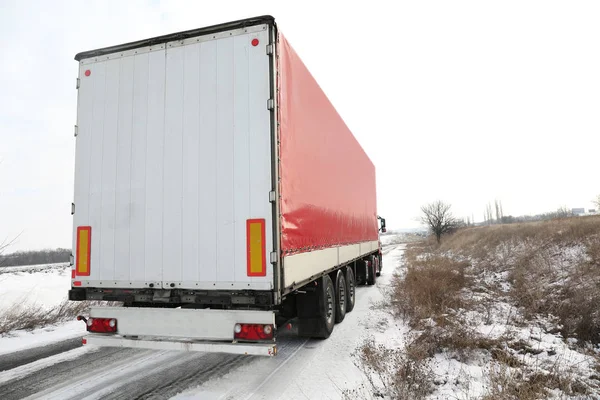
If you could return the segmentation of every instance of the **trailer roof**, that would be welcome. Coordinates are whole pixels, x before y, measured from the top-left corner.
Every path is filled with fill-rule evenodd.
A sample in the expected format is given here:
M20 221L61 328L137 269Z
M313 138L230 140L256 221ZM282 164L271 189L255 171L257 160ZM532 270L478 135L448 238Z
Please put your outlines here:
M265 24L274 24L275 18L269 15L255 17L226 23L179 32L123 44L82 52L75 55L75 60L79 61L83 59L90 58L112 53L150 46L171 41L182 40L187 38L199 36L251 26Z

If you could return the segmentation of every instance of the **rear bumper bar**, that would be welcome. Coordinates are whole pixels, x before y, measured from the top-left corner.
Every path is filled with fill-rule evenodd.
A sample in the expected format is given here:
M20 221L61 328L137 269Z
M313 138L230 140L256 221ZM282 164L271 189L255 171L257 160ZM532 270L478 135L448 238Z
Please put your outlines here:
M162 339L151 339L147 338L141 339L134 339L96 334L91 334L83 338L86 345L92 345L104 347L115 347L138 348L160 350L192 351L237 354L264 356L275 356L277 351L276 343L222 343L182 340Z
M111 334L91 333L86 337L84 343L99 346L144 348L151 349L194 351L273 356L277 353L275 341L257 342L237 342L234 337L235 324L248 324L271 325L276 328L274 311L246 310L175 309L159 308L113 307L91 307L90 318L116 319L116 332Z
M92 307L90 311L90 318L113 318L117 320L117 334L123 336L141 336L164 337L172 339L185 339L207 341L234 341L234 324L269 324L275 326L275 315L273 311L242 310L179 309L157 308L145 307L141 308L133 307Z

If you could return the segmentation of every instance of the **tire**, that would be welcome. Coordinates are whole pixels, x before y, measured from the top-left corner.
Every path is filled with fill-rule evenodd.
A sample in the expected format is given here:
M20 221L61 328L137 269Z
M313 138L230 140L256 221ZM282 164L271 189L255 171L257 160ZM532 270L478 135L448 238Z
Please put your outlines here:
M376 256L375 255L374 260L377 260L377 264L376 277L378 277L381 275L382 265L381 257L380 256Z
M372 259L368 261L367 266L367 276L366 281L367 279L367 285L370 286L374 285L376 281L376 275L375 264Z
M338 270L336 277L335 290L336 288L335 297L336 303L335 316L335 323L341 323L344 319L346 314L347 308L347 288L345 275L342 270Z
M346 267L346 283L347 289L346 314L352 311L355 305L356 297L356 282L353 270L351 267Z
M335 287L329 275L324 275L319 281L315 292L308 294L309 297L302 301L298 305L298 335L304 337L309 337L323 339L327 339L333 331L336 320L336 304Z

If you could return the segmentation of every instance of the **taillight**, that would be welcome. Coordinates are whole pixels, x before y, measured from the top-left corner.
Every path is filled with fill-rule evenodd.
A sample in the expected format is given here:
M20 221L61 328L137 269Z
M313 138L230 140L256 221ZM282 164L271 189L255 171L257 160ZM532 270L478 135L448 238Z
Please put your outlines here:
M91 332L102 333L109 333L117 331L117 320L112 318L88 318L86 322L87 327L87 331Z
M273 325L251 324L236 324L234 327L234 339L251 340L266 340L273 339Z

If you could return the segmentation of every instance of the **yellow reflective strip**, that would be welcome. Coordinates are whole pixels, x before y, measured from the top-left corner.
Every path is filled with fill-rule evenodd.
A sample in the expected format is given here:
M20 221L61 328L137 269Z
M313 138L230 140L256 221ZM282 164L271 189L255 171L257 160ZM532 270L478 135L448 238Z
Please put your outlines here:
M90 229L79 229L78 236L77 262L77 273L81 275L85 275L89 274L89 261L90 245L89 241L90 237Z
M254 223L250 223L250 274L258 274L263 272L263 253L262 246L263 248L262 237L262 223L252 222Z

